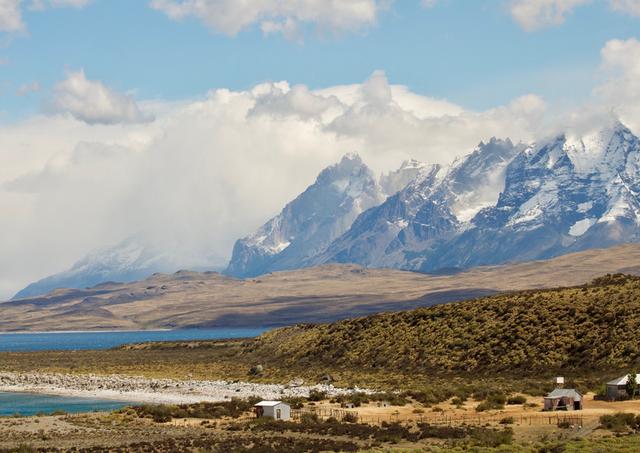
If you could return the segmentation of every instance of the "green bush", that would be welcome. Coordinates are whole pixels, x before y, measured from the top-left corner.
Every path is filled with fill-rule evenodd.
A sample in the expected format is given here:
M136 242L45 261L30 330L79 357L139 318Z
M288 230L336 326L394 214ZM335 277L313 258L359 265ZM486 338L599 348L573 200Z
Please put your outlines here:
M321 401L326 400L327 396L326 392L319 391L314 389L310 391L308 399L310 401Z
M514 424L515 420L514 421L514 417L510 416L502 418L499 422L499 424L505 425L509 425Z
M501 393L491 393L487 395L487 396L485 401L476 407L476 411L481 412L489 410L499 410L504 409L504 405L506 402L506 396Z
M620 413L610 414L604 415L600 417L600 422L601 426L607 429L618 432L626 430L630 428L633 429L637 429L640 425L640 416L636 417L634 414L630 413L618 412Z
M507 404L510 405L516 405L525 404L527 401L526 397L525 397L521 395L517 395L515 396L509 397L507 400Z

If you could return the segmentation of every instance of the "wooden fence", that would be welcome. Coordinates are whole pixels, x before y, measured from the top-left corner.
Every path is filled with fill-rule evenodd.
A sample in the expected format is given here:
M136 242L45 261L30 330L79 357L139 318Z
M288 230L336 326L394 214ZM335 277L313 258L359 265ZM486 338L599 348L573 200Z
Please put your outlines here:
M299 410L292 410L292 418L299 420L303 414L313 414L321 419L335 418L341 422L347 417L352 421L363 423L380 425L384 422L389 423L426 423L432 425L448 426L463 425L474 425L474 426L499 423L508 418L513 418L513 424L522 425L557 425L564 424L577 427L599 419L599 415L595 414L584 415L580 414L540 413L528 415L516 415L512 416L507 413L489 414L476 413L474 414L452 415L441 414L437 415L429 414L419 414L403 415L397 414L373 415L362 415L355 410L313 408L306 408Z

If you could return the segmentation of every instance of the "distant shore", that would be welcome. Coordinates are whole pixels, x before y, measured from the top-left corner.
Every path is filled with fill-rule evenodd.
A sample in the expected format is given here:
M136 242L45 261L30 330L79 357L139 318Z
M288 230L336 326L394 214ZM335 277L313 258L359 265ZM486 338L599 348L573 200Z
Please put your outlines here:
M190 380L181 381L169 379L154 379L116 375L107 376L33 373L23 373L1 372L0 377L0 392L33 393L64 396L122 401L136 403L163 404L185 404L203 401L224 401L233 398L245 398L256 396L265 399L280 399L290 397L307 397L312 390L325 392L330 396L360 392L370 392L369 390L356 388L352 389L337 388L332 385L318 384L310 386L293 383L286 385L239 382Z
M85 330L61 330L39 331L30 331L26 330L12 331L0 331L0 335L33 334L65 334L88 333L119 333L142 332L164 332L178 330L207 330L194 328L190 329L166 329L154 328L152 329L107 329Z

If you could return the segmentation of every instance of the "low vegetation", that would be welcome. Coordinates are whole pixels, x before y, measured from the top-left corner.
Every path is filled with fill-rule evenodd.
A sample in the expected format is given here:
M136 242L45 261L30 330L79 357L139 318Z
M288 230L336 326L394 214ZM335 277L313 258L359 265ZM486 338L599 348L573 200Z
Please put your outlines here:
M483 427L455 426L436 426L425 423L419 423L415 426L408 426L397 423L384 423L380 426L356 423L344 423L332 418L322 421L311 416L299 422L285 422L266 419L260 419L244 427L254 432L275 432L280 433L293 432L327 436L344 436L379 443L398 443L402 441L417 442L424 439L441 439L475 446L492 447L512 443L513 433L510 428L498 429Z
M126 414L133 412L140 418L149 418L159 423L169 422L174 418L218 419L226 417L233 418L237 418L252 411L255 404L260 401L260 398L251 398L247 399L233 399L229 401L219 402L203 402L191 404L169 405L162 404L156 405L147 405L135 406L122 409L120 412Z
M268 332L252 343L249 349L260 355L274 358L288 365L300 367L326 365L368 369L393 369L405 372L482 372L495 374L518 371L528 375L555 370L580 369L592 370L630 367L640 360L640 345L635 338L640 326L640 278L626 275L606 275L585 286L548 290L526 291L396 313L389 313L319 325L300 325Z

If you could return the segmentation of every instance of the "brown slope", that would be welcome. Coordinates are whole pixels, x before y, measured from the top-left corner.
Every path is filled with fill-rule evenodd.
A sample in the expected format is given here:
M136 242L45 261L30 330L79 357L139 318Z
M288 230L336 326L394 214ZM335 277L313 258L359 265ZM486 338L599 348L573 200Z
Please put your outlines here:
M126 284L106 284L85 290L57 290L46 296L0 303L0 331L31 330L70 330L170 328L197 326L264 326L285 325L300 322L324 322L383 311L396 311L516 290L578 285L604 274L622 272L640 275L640 245L630 244L606 249L586 251L549 260L508 265L476 268L454 275L428 275L388 269L363 269L354 265L334 265L270 274L253 280L237 280L214 273L201 273L182 271L172 275L157 274L143 281Z
M514 292L456 303L345 320L327 324L297 325L267 332L250 344L250 351L260 357L267 357L283 366L306 366L319 365L366 370L382 369L397 372L415 371L425 373L449 372L532 373L538 374L574 370L582 372L627 369L635 369L640 361L640 345L637 340L637 333L640 328L640 277L618 274L601 277L586 285L563 288Z

